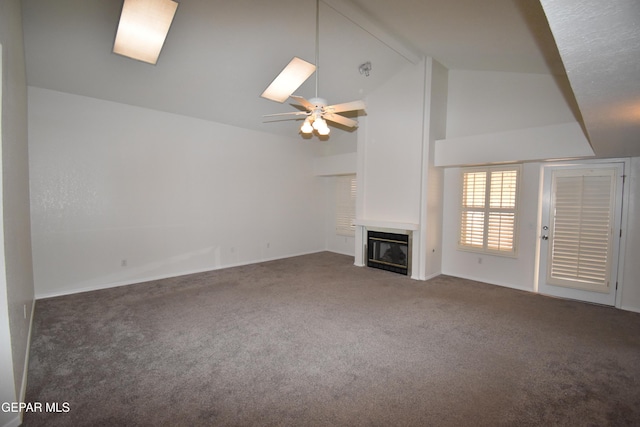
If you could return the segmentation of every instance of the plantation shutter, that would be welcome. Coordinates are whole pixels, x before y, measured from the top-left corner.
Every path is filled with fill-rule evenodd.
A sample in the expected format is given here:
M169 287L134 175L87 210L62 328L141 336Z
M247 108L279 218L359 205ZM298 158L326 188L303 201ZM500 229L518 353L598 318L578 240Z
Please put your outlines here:
M552 180L552 248L550 252L550 263L548 283L579 288L589 287L589 290L608 292L610 267L610 257L613 239L613 221L615 185L615 169L593 169L586 171L555 171Z
M484 242L485 216L486 190L486 180L487 172L468 172L463 174L463 193L460 244L466 246L474 248L484 248Z
M512 251L515 245L514 239L517 177L517 171L512 170L508 171L492 171L490 178L490 207L488 219L487 236L487 245L488 249L500 251Z
M355 224L354 226L357 184L356 175L345 175L336 177L336 234L344 236L355 236Z
M516 208L519 167L504 168L488 168L476 169L463 173L462 178L463 182L459 248L484 251L492 253L513 254L515 250Z

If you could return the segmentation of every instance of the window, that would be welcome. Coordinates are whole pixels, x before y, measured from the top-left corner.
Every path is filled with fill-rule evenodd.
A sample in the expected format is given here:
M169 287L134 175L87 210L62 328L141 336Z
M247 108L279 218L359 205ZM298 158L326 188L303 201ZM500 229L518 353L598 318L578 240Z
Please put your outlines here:
M492 167L464 169L462 173L462 200L460 222L460 235L458 245L459 249L479 251L501 255L515 255L516 249L517 190L521 166L509 166L507 167Z
M355 215L356 195L357 185L356 174L352 175L345 175L336 177L336 234L344 236L355 236Z

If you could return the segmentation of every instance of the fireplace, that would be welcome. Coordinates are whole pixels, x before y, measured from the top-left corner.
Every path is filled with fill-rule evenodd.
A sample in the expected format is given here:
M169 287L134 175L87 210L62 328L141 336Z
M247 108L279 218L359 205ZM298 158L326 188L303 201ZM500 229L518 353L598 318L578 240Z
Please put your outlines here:
M368 230L367 237L367 266L381 269L405 275L409 275L410 265L410 252L409 235Z

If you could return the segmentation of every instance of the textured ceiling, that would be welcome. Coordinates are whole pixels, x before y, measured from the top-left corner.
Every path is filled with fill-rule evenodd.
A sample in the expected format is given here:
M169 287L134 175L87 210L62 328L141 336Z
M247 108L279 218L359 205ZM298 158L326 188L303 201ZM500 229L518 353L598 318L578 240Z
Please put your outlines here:
M546 12L574 94L584 120L585 126L595 152L602 157L640 156L640 0L565 0L561 1L541 0Z
M298 126L290 121L265 122L264 114L292 111L294 107L259 98L260 93L295 55L313 63L315 54L315 0L181 0L171 29L157 65L153 66L116 55L111 52L122 0L22 0L28 85L181 114L241 127L291 136ZM333 104L363 98L410 62L404 52L431 56L451 69L486 70L532 73L554 73L561 84L567 82L563 66L545 15L546 11L563 55L574 91L590 79L609 93L613 89L602 78L604 72L614 74L626 70L616 82L617 93L623 92L631 105L637 98L638 54L626 56L625 64L616 62L620 49L616 49L607 69L587 76L581 69L592 65L568 46L581 46L598 58L611 48L609 41L593 45L581 32L594 21L574 20L590 11L596 21L601 9L616 9L619 2L629 5L622 23L627 29L623 40L633 40L635 49L639 47L637 0L586 1L584 8L581 0L544 0L545 11L537 0L323 0L320 4L320 42L319 95ZM587 121L597 122L601 119L592 96L577 96L581 112ZM609 121L610 129L602 135L587 123L595 149L600 138L615 139L616 123ZM313 75L296 93L308 98L315 96ZM369 60L374 68L368 78L360 74L357 66ZM610 31L595 35L610 40ZM567 12L563 5L573 5L577 10ZM348 134L337 129L332 138ZM565 33L566 27L571 27L578 33ZM637 120L629 133L636 132Z

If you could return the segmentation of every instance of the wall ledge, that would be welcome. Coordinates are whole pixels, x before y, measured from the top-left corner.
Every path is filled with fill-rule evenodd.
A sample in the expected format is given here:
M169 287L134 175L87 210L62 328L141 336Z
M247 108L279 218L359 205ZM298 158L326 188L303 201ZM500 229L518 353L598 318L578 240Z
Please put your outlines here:
M377 220L363 219L355 219L354 224L358 226L369 227L375 227L393 229L400 230L417 231L419 228L419 224L415 223L402 222L388 221Z

